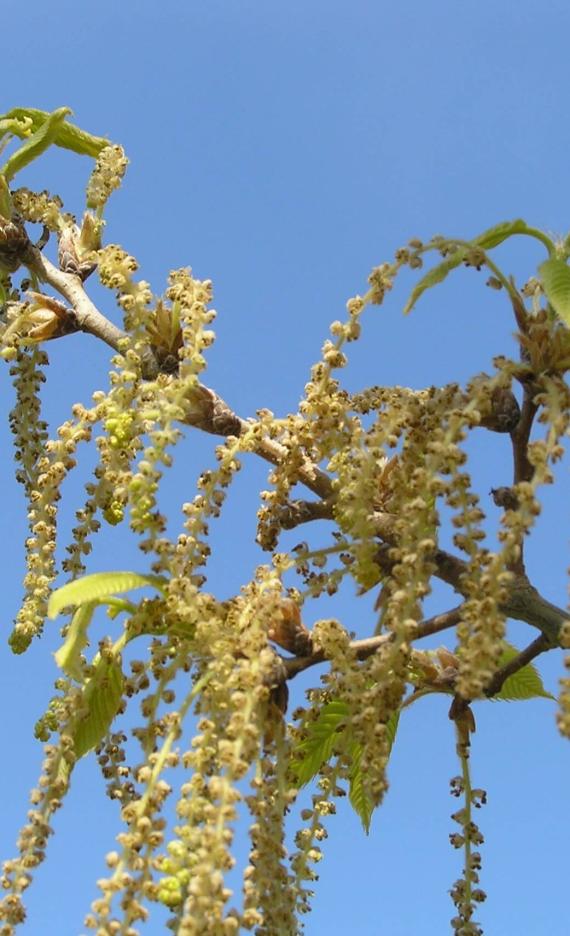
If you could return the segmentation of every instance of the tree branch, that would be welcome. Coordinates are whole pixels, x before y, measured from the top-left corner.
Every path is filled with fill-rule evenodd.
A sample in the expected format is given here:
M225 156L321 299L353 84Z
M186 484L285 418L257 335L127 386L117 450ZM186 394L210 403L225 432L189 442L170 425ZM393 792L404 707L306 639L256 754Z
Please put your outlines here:
M551 643L545 635L542 634L516 656L500 668L496 672L484 690L486 697L491 698L499 693L507 679L527 665L540 654L553 648ZM449 713L449 718L454 721L467 710L473 700L465 699L456 695L452 701Z
M36 248L31 247L27 263L36 275L62 295L73 309L78 328L95 336L117 351L125 333L100 312L86 293L81 280L77 275L61 271ZM530 583L521 567L513 571L518 573L509 588L509 594L501 609L506 616L523 621L541 630L552 646L557 644L561 625L568 619L567 613L544 599ZM215 391L198 383L198 393L202 395L198 407L190 401L186 423L217 435L240 435L250 430L252 423L239 417ZM299 481L320 497L319 503L296 501L291 504L288 517L284 518L283 527L289 529L300 523L315 519L330 519L333 515L333 488L331 478L306 457L299 473ZM532 467L528 461L527 446L537 408L532 399L532 391L526 386L520 421L511 433L513 448L515 482L532 477ZM467 597L461 581L466 569L466 561L438 549L434 555L437 577L451 585L458 593ZM279 465L287 455L287 449L276 440L264 438L257 441L254 453L272 464ZM374 514L376 534L387 546L395 544L395 516L379 511ZM143 364L143 376L150 380L158 374L159 366L151 347ZM391 563L386 550L381 547L378 554L378 565L389 570Z
M105 317L94 304L85 291L82 281L77 275L61 271L37 249L31 248L27 264L36 275L63 296L74 311L78 329L91 334L103 341L113 349L118 351L120 341L126 337L125 332ZM199 408L190 402L186 423L219 436L240 435L252 428L250 422L239 417L215 391L202 384L198 384L197 392L202 394ZM332 494L332 482L328 475L306 459L299 473L301 482L320 497L325 499ZM255 449L255 453L274 465L281 463L286 455L286 449L275 440L261 439ZM158 375L160 367L151 347L142 362L144 379L153 379Z
M458 607L418 623L414 639L420 639L443 630L453 627L457 624L461 616L461 606ZM394 637L393 633L389 633L350 642L350 647L356 654L357 659L364 660L371 656L383 645L392 641ZM322 650L318 649L309 656L286 659L282 658L285 669L287 679L291 679L306 669L327 660Z
M490 698L498 693L507 679L509 677L527 665L540 654L552 648L552 644L544 634L543 633L515 657L497 671L485 690L485 694Z
M107 318L98 310L85 291L81 280L77 275L61 271L46 258L39 250L33 249L33 255L27 263L30 268L38 277L60 293L73 308L79 329L89 333L102 340L114 350L118 350L120 340L125 337L125 333Z

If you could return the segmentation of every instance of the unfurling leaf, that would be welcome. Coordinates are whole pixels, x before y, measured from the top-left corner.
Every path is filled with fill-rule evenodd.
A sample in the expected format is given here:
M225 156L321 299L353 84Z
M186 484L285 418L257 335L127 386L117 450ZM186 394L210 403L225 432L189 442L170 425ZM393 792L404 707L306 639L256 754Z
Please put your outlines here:
M554 254L555 246L551 239L542 231L537 228L529 226L523 219L516 219L512 221L499 223L472 240L472 244L486 250L494 248L513 235L524 235L532 237L543 243L551 256Z
M108 139L93 135L66 121L58 127L53 143L59 146L73 151L81 155L85 155L96 158L99 154L110 143ZM10 132L21 137L27 136L29 126L34 133L47 121L50 116L48 112L33 108L14 108L3 117L10 122Z
M68 675L80 681L83 676L80 663L81 652L88 643L87 631L96 605L96 602L89 602L79 606L74 614L64 642L61 648L54 654L57 665Z
M90 602L98 602L111 596L142 587L152 587L163 591L167 583L167 579L162 576L141 574L129 571L95 573L73 581L63 586L51 595L48 606L48 617L53 620L65 607L83 605Z
M98 745L107 732L121 705L124 682L121 666L116 659L104 657L97 663L94 674L85 686L81 703L82 710L71 730L71 734L74 744L74 751L77 758L81 758L90 750Z
M7 220L10 220L12 215L12 208L9 187L6 178L3 174L0 174L0 216Z
M523 219L516 219L512 221L502 222L490 228L472 240L473 244L480 247L485 250L494 248L499 245L509 237L516 234L524 234L529 233L529 229L526 223Z
M469 248L459 248L452 254L422 277L413 290L404 308L404 314L408 314L411 311L422 294L430 288L444 281L450 272L461 264Z
M558 257L551 257L539 266L539 271L546 296L550 304L559 317L570 327L570 268L565 259Z
M43 153L55 140L60 127L68 115L72 113L71 108L63 107L46 116L44 121L19 149L10 156L0 171L5 177L8 182L20 171Z

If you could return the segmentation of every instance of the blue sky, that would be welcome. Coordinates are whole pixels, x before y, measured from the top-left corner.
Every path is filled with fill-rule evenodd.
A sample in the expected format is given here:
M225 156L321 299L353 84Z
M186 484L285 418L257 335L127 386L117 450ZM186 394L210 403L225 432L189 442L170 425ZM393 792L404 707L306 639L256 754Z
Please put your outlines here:
M265 405L280 414L295 410L331 321L342 317L347 298L365 290L368 271L414 235L426 239L435 233L469 237L500 220L519 216L556 234L569 230L568 3L549 0L408 3L245 0L82 4L31 0L3 12L2 111L22 104L47 109L69 104L79 125L123 144L132 162L123 188L109 204L107 237L137 255L143 276L160 293L170 269L190 264L198 277L214 280L217 341L210 353L206 379L244 417ZM307 936L355 931L363 936L441 936L453 909L447 891L460 872L459 858L447 842L454 802L448 794L448 779L457 771L453 735L443 699L430 699L405 713L392 758L390 791L367 839L346 805L332 822L313 911L306 923ZM488 894L479 918L492 936L562 936L567 932L568 746L556 733L553 702L478 705L473 752L474 781L490 794L479 821L485 836L482 883ZM373 383L427 386L489 370L495 353L513 354L513 324L503 296L485 289L483 276L463 269L405 319L400 313L412 280L408 273L384 307L366 312L364 340L354 348L344 380L351 391ZM66 808L56 818L50 857L31 890L25 936L77 936L117 830L116 814L93 764L81 763ZM42 756L31 732L52 691L57 628L52 625L25 656L16 658L0 643L5 757L1 788L0 856L9 857ZM214 529L210 587L225 595L234 593L264 558L254 544L257 492L265 485L266 467L249 459L228 501L226 518ZM106 385L108 350L76 335L49 348L52 363L44 404L53 429L67 417L69 404ZM1 421L3 619L6 637L18 607L23 569L21 545L26 534L24 498L14 479L6 420L13 396L4 368ZM550 492L528 553L529 573L551 602L566 604L567 535L560 519L568 507L566 474L560 492ZM59 150L21 176L22 184L59 191L69 210L80 212L89 162ZM172 512L193 494L194 478L213 456L214 440L190 431L180 449L163 505ZM508 450L502 439L481 439L473 469L489 514L488 489L509 480ZM131 565L144 570L144 559L129 540L114 531L93 553L93 570ZM349 589L333 609L322 604L312 617L334 613L363 637L373 626L370 600L357 603ZM505 269L525 279L544 257L540 246L522 241L496 252ZM554 654L539 665L550 690L562 672L561 659ZM68 483L70 502L79 501L84 475ZM515 624L509 634L521 646L533 636ZM454 603L443 590L433 598L434 609ZM71 530L72 507L62 514L63 530ZM163 931L160 917L146 929L153 936ZM327 533L317 525L311 536L316 546ZM103 310L119 320L107 294Z

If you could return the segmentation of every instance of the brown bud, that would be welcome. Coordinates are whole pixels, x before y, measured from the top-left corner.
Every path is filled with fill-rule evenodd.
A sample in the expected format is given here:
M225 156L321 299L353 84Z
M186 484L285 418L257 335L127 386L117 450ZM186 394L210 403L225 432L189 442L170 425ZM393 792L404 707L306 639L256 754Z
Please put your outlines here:
M9 272L15 272L24 260L31 245L24 225L18 215L13 214L10 220L0 216L0 266Z
M268 632L269 638L281 647L296 656L309 656L312 652L312 639L309 632L302 622L298 605L291 599L284 598L279 600L272 611L272 617Z
M490 493L496 506L509 510L517 510L519 506L519 501L512 488L505 486L494 489L491 489Z
M270 702L278 709L280 713L285 714L287 709L289 694L288 686L286 681L282 681L271 689L270 694Z
M520 417L520 408L516 398L509 388L494 388L491 394L490 403L490 413L481 416L480 425L493 431L503 433L512 432L518 424Z
M59 236L58 247L58 260L60 268L63 272L75 275L84 280L92 273L96 266L96 263L90 260L86 260L82 255L79 240L79 231L75 225L68 225L62 231Z

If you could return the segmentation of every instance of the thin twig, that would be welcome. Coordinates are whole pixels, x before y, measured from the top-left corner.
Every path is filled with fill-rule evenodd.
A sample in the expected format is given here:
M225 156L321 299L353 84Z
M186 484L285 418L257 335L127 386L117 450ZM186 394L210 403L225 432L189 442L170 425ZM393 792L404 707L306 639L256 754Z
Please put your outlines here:
M543 633L515 657L509 661L497 671L488 685L485 690L485 694L489 697L496 695L501 689L507 678L517 672L542 653L552 648L552 644L544 634Z
M60 270L38 250L35 250L29 266L38 277L58 291L73 308L77 321L80 330L87 332L99 338L116 351L119 347L119 342L125 337L125 333L100 312L84 290L82 281L77 275L64 272Z
M507 679L520 670L543 652L553 649L553 645L545 635L541 634L531 644L500 668L496 672L484 690L486 697L491 698L498 694ZM455 695L451 705L449 715L450 719L454 720L466 710L473 700Z
M435 633L455 626L461 618L461 605L448 611L418 623L413 639L421 639ZM394 638L393 633L389 633L350 642L350 649L355 653L358 660L364 660L373 655L382 646L391 642ZM326 661L326 655L319 649L309 656L282 660L285 668L287 679L291 679L303 671L313 666Z

